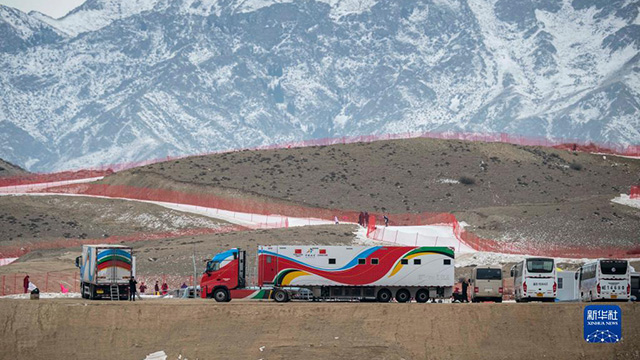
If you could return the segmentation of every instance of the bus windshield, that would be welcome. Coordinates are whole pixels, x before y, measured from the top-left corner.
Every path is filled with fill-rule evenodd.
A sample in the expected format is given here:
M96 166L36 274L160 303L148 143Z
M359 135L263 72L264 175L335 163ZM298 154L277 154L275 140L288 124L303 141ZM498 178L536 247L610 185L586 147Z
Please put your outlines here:
M527 271L531 273L549 273L553 272L554 267L554 263L553 259L527 259Z
M602 274L609 275L623 275L627 273L627 261L621 260L601 260L600 265Z
M493 269L483 268L485 269L478 268L476 271L476 279L481 280L501 280L502 278L502 274L500 269Z

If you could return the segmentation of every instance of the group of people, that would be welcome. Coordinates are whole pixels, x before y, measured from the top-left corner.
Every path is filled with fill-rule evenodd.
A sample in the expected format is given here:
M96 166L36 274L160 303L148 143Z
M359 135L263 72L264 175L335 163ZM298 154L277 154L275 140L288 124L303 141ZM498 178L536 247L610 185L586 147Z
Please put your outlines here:
M358 223L359 225L364 227L368 227L369 223L370 217L369 213L365 211L366 212L360 212L358 219ZM388 216L384 215L383 218L385 226L385 227L389 225L389 220Z
M138 283L133 275L129 281L129 301L135 301L135 296L138 291L136 287ZM154 287L154 295L165 295L169 292L169 287L165 280L161 286L160 286L158 281L156 281ZM145 282L141 282L139 289L139 294L145 294L147 289ZM188 287L184 282L180 289L184 289Z
M364 227L368 227L369 221L369 215L367 211L363 212L361 211L359 215L358 222L359 225Z
M471 283L471 279L462 279L461 282L461 292L458 292L458 289L456 288L453 294L453 300L456 301L456 300L460 302L469 302L468 293L468 287L469 287Z

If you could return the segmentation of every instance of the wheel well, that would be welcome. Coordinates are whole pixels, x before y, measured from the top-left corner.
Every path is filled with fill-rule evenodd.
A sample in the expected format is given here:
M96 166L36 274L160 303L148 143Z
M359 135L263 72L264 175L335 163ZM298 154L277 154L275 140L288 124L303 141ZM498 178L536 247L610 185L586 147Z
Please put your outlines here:
M214 293L219 289L223 289L224 290L229 294L229 290L226 286L220 285L215 287L211 290L211 292L207 294L207 297L212 298Z

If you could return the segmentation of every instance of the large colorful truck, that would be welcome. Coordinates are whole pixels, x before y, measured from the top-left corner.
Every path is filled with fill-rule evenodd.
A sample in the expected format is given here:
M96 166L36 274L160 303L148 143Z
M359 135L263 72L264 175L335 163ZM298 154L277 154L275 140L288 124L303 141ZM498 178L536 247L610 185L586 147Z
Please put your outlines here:
M135 258L132 253L132 248L118 245L83 245L82 250L82 255L76 258L76 266L80 268L81 292L83 298L92 299L110 299L114 300L127 299L129 287L129 281L132 276L135 276Z
M248 286L246 251L236 248L217 254L207 263L207 267L201 279L201 296L223 302L233 299L273 299L278 302L285 302L295 297L304 297L316 300L374 300L380 302L388 302L394 299L399 302L407 302L413 299L423 303L431 299L451 298L454 284L454 250L447 247L348 246L274 246L258 246L257 261L257 285Z

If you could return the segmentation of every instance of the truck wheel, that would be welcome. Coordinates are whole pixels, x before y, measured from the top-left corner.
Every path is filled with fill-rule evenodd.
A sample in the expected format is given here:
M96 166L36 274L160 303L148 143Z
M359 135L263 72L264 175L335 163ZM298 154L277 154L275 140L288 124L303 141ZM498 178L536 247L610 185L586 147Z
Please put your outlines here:
M419 303L426 303L429 299L429 295L428 290L424 289L419 289L416 293L416 301Z
M391 291L385 288L383 288L378 292L377 299L378 302L388 302L392 299L392 295Z
M275 291L273 295L273 299L277 302L281 303L286 302L289 300L289 297L287 292L281 289L279 289Z
M230 300L229 297L229 295L226 289L222 288L217 288L219 289L214 290L213 294L213 298L218 302L226 302Z
M398 302L403 303L410 301L411 297L410 292L406 289L401 289L396 292L396 297L395 297Z
M94 285L92 284L90 284L89 287L90 292L89 297L89 299L94 300L95 298L95 292Z

